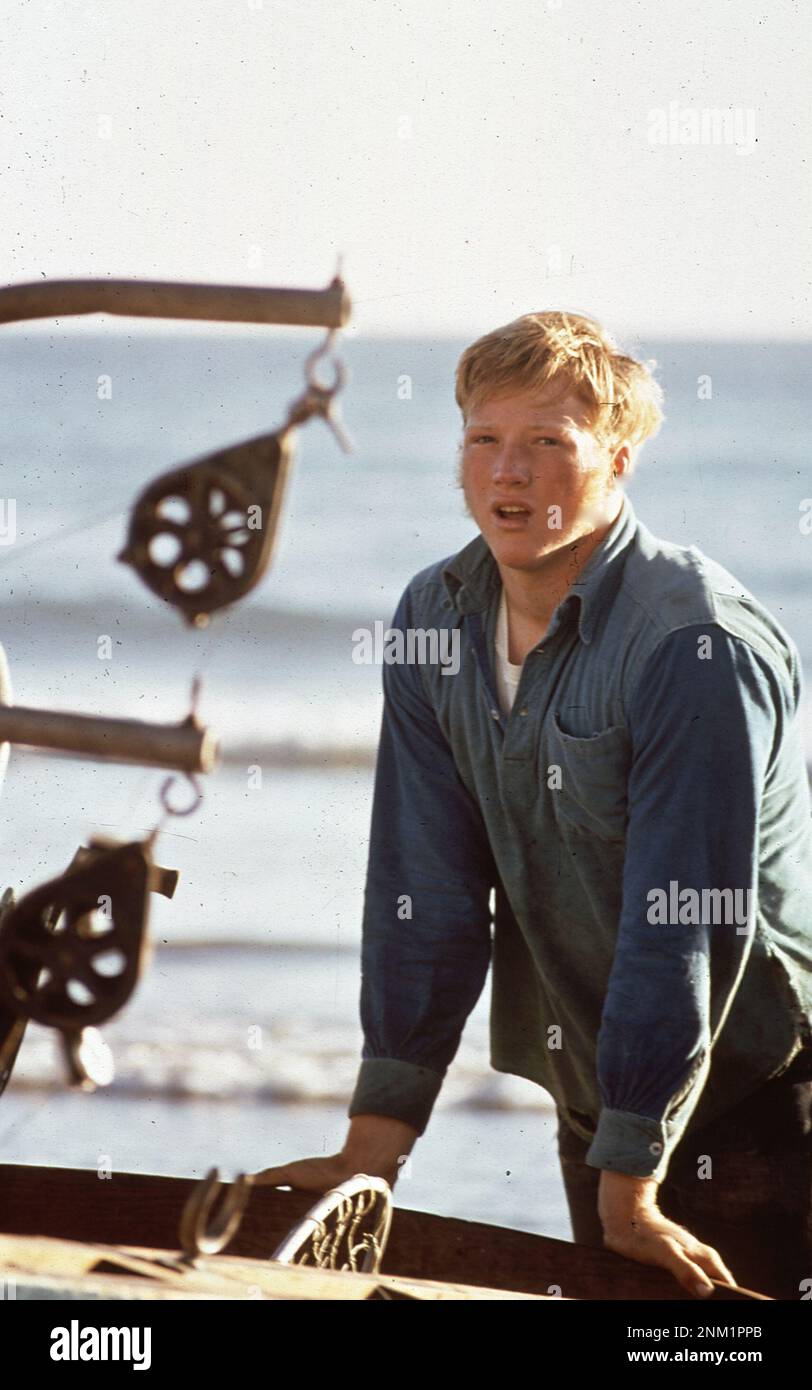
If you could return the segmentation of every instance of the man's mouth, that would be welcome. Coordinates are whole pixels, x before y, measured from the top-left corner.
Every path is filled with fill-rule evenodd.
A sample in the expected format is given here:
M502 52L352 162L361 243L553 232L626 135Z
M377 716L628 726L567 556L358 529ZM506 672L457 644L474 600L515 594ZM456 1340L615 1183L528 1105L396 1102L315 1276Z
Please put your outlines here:
M500 525L506 527L518 528L527 524L532 514L530 508L523 504L517 503L506 504L494 503L491 509L492 514Z

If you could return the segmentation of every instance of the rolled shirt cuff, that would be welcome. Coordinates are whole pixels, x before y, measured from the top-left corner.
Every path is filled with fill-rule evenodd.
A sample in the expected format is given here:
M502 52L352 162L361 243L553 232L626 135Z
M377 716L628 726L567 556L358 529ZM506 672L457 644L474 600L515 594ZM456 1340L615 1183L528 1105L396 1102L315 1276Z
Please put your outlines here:
M350 1118L358 1114L376 1114L403 1121L417 1130L420 1135L424 1134L444 1076L423 1066L392 1058L369 1058L362 1061L353 1095L347 1113Z
M650 1118L632 1113L604 1108L600 1112L596 1133L584 1160L589 1166L643 1178L654 1178L658 1183L663 1181L678 1137L673 1124L669 1126Z

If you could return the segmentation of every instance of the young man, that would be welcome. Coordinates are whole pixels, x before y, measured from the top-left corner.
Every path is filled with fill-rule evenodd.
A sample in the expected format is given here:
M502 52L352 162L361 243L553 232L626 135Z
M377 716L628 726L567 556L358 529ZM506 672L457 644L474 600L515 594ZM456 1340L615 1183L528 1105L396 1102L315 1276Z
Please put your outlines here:
M424 1129L492 960L491 1065L538 1082L557 1103L561 1163L575 1237L669 1269L687 1290L708 1293L712 1277L795 1298L812 1272L812 828L807 777L797 720L802 678L796 646L775 620L728 572L698 551L656 539L638 519L622 486L642 444L661 424L660 390L646 366L621 352L599 324L580 315L551 312L525 315L471 344L457 365L456 396L464 422L459 481L480 534L457 554L422 571L406 586L392 628L458 633L460 661L454 673L428 661L383 666L384 714L377 763L365 901L361 1014L366 1041L342 1153L264 1171L263 1180L322 1190L355 1171L397 1177L398 1163ZM776 1231L782 1244L774 1270L764 1263Z

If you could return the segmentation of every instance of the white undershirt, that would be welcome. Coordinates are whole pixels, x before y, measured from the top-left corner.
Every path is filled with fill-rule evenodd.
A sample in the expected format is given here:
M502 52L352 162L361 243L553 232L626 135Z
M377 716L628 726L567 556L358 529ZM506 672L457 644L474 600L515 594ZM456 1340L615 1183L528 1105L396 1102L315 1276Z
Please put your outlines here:
M506 593L503 585L495 635L497 688L503 713L508 714L512 708L524 663L514 664L508 660L508 622Z

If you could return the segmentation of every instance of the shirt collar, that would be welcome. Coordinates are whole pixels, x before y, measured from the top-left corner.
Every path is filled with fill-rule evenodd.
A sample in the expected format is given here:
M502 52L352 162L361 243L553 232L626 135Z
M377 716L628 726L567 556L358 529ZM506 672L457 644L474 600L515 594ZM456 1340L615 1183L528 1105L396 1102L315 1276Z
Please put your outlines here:
M616 595L628 549L640 527L630 499L624 491L619 513L603 540L593 552L554 614L550 632L559 626L563 610L578 606L579 635L586 644L590 643L602 616ZM463 614L485 610L501 589L501 578L497 564L483 536L479 534L445 563L441 574L451 603Z

